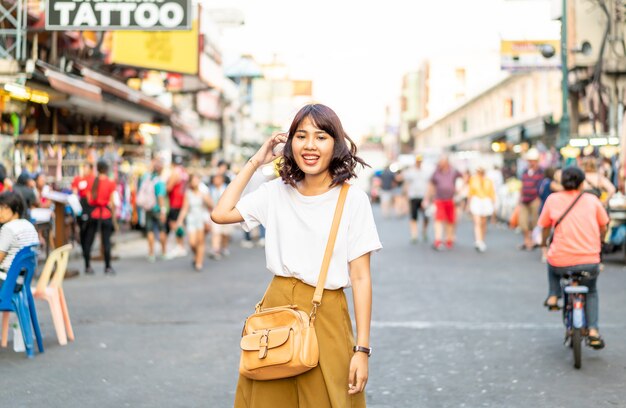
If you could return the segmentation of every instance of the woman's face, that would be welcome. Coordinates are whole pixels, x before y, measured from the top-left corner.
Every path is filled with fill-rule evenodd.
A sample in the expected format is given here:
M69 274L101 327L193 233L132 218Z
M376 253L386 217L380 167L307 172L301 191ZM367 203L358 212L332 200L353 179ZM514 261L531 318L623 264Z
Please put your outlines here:
M334 138L330 135L315 126L308 116L299 125L292 139L292 150L295 162L300 169L307 175L318 175L328 171L333 156L334 144Z
M8 222L13 218L13 214L14 214L8 206L6 206L2 205L1 207L0 205L0 223L3 224Z

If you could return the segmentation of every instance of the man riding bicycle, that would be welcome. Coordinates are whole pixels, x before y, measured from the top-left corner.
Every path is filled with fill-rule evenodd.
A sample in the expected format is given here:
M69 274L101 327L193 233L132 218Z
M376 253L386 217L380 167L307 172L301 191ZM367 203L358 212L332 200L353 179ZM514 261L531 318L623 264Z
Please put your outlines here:
M561 295L560 278L564 275L575 272L588 272L580 280L581 285L587 286L589 290L585 307L588 330L588 345L595 349L601 349L606 345L598 330L598 297L596 285L600 262L601 240L605 235L609 218L599 199L594 195L584 193L585 174L577 167L569 167L562 171L561 181L564 191L551 194L546 201L537 224L544 229L544 246L551 229L560 218L562 220L554 230L552 241L547 254L549 293L544 305L550 310L559 310L558 299Z

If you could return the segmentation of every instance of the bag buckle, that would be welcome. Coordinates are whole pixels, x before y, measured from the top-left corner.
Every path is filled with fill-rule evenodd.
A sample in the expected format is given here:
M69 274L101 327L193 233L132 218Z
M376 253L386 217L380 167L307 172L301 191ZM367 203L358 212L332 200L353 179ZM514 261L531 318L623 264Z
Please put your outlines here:
M321 303L313 302L312 301L313 307L309 315L310 321L312 323L315 321L316 317L317 310Z
M270 330L268 329L263 332L260 338L259 343L259 359L263 359L267 356L269 340L269 334Z

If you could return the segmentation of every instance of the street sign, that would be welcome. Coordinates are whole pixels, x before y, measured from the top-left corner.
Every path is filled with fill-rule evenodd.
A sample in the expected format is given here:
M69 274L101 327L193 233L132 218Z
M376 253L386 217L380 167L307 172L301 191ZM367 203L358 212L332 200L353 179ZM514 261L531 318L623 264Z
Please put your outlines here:
M190 30L192 26L192 15L191 0L132 0L110 1L86 0L46 0L46 30L75 30L98 31L123 30L160 31L183 30Z

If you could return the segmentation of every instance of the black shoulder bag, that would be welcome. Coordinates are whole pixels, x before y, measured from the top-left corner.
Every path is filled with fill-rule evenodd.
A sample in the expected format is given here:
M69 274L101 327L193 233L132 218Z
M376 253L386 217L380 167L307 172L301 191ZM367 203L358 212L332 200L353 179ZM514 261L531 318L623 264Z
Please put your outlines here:
M546 241L547 247L551 247L550 246L553 240L555 231L557 227L562 221L565 217L579 200L586 192L587 191L583 191L579 193L579 194L570 205L566 210L556 222L550 233Z

